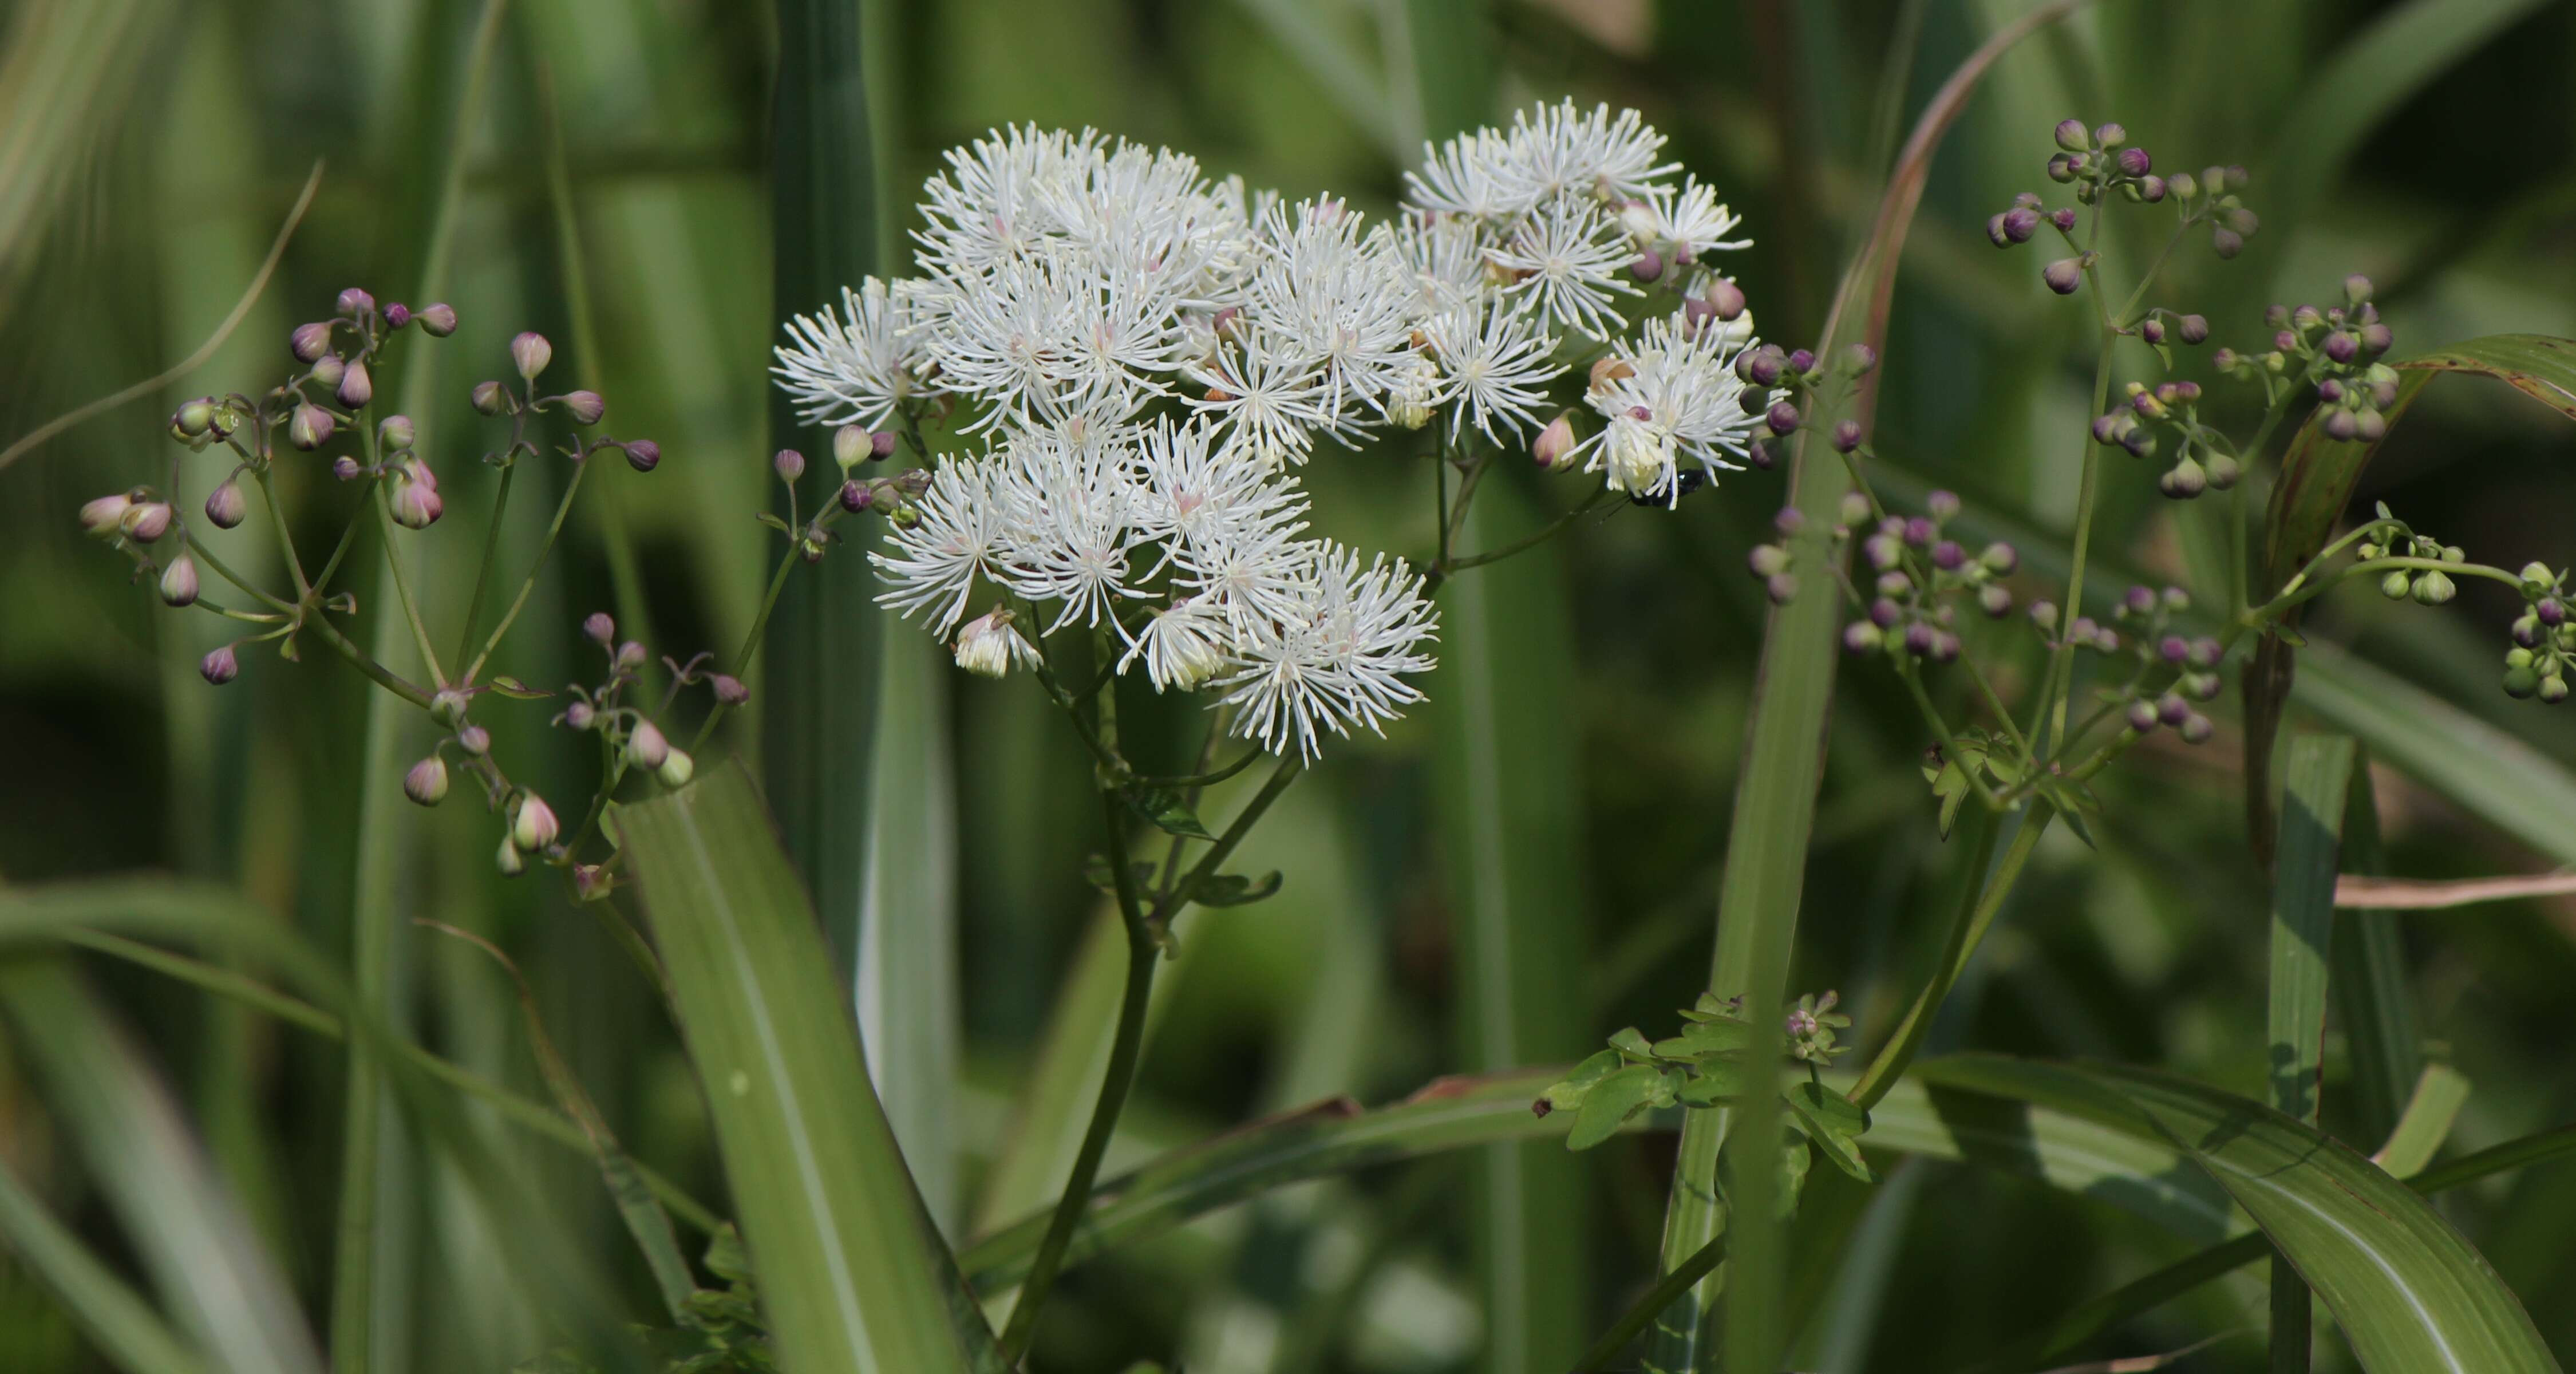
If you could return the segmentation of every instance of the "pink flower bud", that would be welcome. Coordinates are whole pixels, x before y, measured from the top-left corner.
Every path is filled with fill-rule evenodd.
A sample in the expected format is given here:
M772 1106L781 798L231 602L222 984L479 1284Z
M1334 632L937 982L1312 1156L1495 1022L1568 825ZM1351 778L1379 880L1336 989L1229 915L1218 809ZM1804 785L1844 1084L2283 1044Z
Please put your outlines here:
M374 308L375 304L371 294L359 288L351 287L339 293L336 304L341 315L354 317Z
M406 773L402 788L409 799L422 806L436 806L447 793L449 780L446 766L440 757L433 755L416 762Z
M519 849L526 851L542 851L558 837L561 828L555 814L542 798L533 792L522 793L510 837Z
M372 400L372 383L368 368L362 360L348 364L336 388L336 396L344 406L353 410L366 407Z
M667 740L660 730L648 720L637 723L628 739L627 748L630 759L635 765L648 769L658 769L668 757L671 751Z
M325 321L304 324L297 327L290 336L290 350L297 361L309 364L315 363L329 352L333 323Z
M97 537L109 537L120 532L124 517L134 504L130 497L123 493L93 499L82 506L79 518L86 532Z
M718 701L726 706L738 706L748 701L750 696L748 689L739 679L730 675L718 674L711 679L712 690Z
M635 440L625 443L623 450L631 468L640 473L648 473L657 466L661 456L658 444L649 440Z
M337 425L330 414L309 403L302 403L295 408L289 423L289 441L298 449L309 451L319 448L332 437Z
M552 355L551 345L542 335L530 331L518 333L511 341L509 349L515 367L523 379L533 381L550 363Z
M870 433L870 456L872 460L880 460L890 457L894 452L897 442L897 436L893 431L880 430Z
M605 401L597 393L585 390L577 390L562 397L565 407L576 423L587 426L597 424L605 415Z
M611 643L615 636L615 625L612 617L604 612L593 612L582 622L585 636L604 647Z
M1577 439L1568 414L1560 414L1543 429L1533 444L1532 455L1538 466L1552 472L1561 471L1571 464Z
M868 508L873 502L873 490L868 484L851 479L843 484L839 492L839 502L845 510L855 514Z
M407 306L399 302L395 302L386 306L382 313L389 328L399 330L408 325L414 316Z
M134 503L124 512L120 525L121 532L136 542L148 544L155 541L168 531L172 520L172 513L167 503L155 502Z
M474 408L480 413L487 416L496 416L506 412L510 404L510 399L506 390L498 380L487 380L476 385L472 390L471 399Z
M457 326L456 312L448 304L441 303L428 306L418 312L417 317L426 332L435 337L445 337L453 333Z
M777 451L773 461L774 470L782 481L792 484L802 476L806 467L806 460L801 453L793 449L782 449Z
M246 497L236 482L228 480L211 491L204 505L204 512L210 522L220 528L229 529L239 526L247 516Z
M355 458L347 455L341 455L334 459L330 469L333 476L342 481L352 481L361 476L363 470Z
M235 651L232 645L225 645L208 653L201 659L200 668L201 675L211 685L224 685L234 680L238 676L239 667Z
M182 551L163 570L158 586L159 594L165 603L174 607L183 607L193 604L199 596L199 577L193 558Z

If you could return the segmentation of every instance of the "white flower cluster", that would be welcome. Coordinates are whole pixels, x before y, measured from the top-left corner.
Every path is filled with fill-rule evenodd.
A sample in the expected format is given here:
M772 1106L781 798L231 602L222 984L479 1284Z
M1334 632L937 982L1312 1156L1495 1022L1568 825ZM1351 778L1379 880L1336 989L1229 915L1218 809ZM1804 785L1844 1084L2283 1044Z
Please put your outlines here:
M846 290L839 308L793 322L775 374L809 421L879 428L924 401L955 407L982 452L948 457L879 562L889 606L925 614L970 670L998 674L1040 658L1004 605L960 627L981 580L1047 618L1040 630L1106 625L1158 689L1213 687L1234 710L1236 733L1312 757L1321 733L1379 726L1420 695L1404 678L1428 669L1436 616L1407 565L1309 536L1296 472L1323 436L1346 442L1370 427L1445 425L1447 443L1514 447L1545 427L1551 389L1585 353L1599 354L1587 399L1607 426L1571 449L1615 491L1669 502L1686 489L1680 462L1731 468L1756 422L1731 363L1752 336L1739 294L1698 264L1738 223L1705 187L1656 162L1663 139L1636 116L1561 105L1441 146L1412 180L1412 210L1376 224L1332 198L1293 203L1204 175L1191 157L1083 133L1009 128L954 151L925 187L914 279Z

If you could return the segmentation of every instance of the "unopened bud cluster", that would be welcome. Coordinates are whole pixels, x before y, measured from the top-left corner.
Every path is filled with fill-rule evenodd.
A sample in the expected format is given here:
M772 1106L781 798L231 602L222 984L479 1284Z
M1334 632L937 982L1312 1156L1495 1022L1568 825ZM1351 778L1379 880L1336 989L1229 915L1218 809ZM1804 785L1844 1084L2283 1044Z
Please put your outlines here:
M2109 656L2125 651L2137 666L2124 686L2104 694L2106 704L2119 710L2129 730L2138 736L2169 728L2188 744L2202 744L2214 735L2214 724L2197 708L2217 698L2222 689L2223 646L2213 636L2185 636L2174 622L2191 607L2189 594L2177 586L2159 590L2142 585L2130 587L2113 616L2114 629L2080 617L2068 629L2069 638Z
M1829 989L1820 994L1802 994L1795 1005L1784 1013L1783 1024L1786 1052L1791 1059L1821 1065L1830 1065L1835 1058L1849 1051L1850 1047L1837 1044L1836 1030L1851 1026L1851 1018L1836 1011L1839 1000L1837 991Z
M2576 615L2571 615L2565 588L2568 573L2535 561L2520 570L2520 586L2527 603L2527 611L2512 624L2513 647L2508 651L2503 686L2508 694L2521 698L2537 697L2546 704L2557 704L2569 698L2571 665L2576 665Z
M2185 172L2166 177L2153 171L2154 159L2145 149L2130 144L2124 127L2112 122L2089 129L2079 120L2067 119L2054 130L2058 149L2045 168L2051 181L2072 187L2078 204L2099 207L2115 197L2128 202L2150 204L2174 200L2184 225L2210 223L2213 248L2221 258L2233 258L2259 227L2259 218L2234 194L2248 179L2243 167L2210 167L2197 177ZM2038 193L2018 193L2011 207L1990 217L1985 228L1991 243L2007 249L2029 242L2043 226L2053 229L2073 254L2046 263L2041 275L2049 289L2064 296L2079 291L2100 254L2076 234L2081 214L2071 206L2049 210ZM2196 343L2207 336L2205 320L2181 330L2182 342ZM2146 341L2162 346L2166 332L2165 323L2156 319Z
M2324 307L2273 305L2266 310L2265 323L2273 332L2270 348L2243 352L2222 348L2212 358L2221 371L2241 380L2260 380L2269 400L2277 399L2283 387L2305 379L2316 384L2320 406L2319 425L2328 437L2344 441L2376 442L2386 431L2385 411L2397 402L2398 372L2379 359L2393 346L2393 335L2371 300L2375 288L2368 278L2357 274L2344 279L2343 304Z
M2158 479L2159 490L2169 498L2187 500L2213 489L2223 491L2233 487L2242 476L2242 464L2228 449L2226 440L2214 429L2201 422L2197 411L2203 388L2188 380L2163 383L2151 388L2135 381L2127 384L2125 401L2092 422L2091 432L2097 443L2121 448L2136 458L2154 457L2161 449L2160 435L2170 436L2174 442L2172 465Z
M1842 638L1847 650L1856 653L1880 652L1944 663L1957 659L1962 643L1955 630L1957 601L1970 599L1988 619L2009 616L2014 599L2004 581L2018 568L2018 553L2009 543L1993 542L1976 551L1947 534L1946 527L1962 508L1957 495L1936 490L1926 498L1926 514L1907 518L1890 514L1871 526L1872 504L1860 491L1845 495L1837 539L1859 537L1861 557L1875 580L1855 598L1866 600L1865 615L1847 625Z
M2383 558L2424 560L2459 567L2468 562L2465 549L2413 531L2409 526L2383 516L2380 529L2358 546L2358 555L2365 563ZM2381 577L2378 590L2390 600L2411 600L2424 606L2440 606L2456 598L2458 588L2454 579L2440 567L2428 569L2392 569Z

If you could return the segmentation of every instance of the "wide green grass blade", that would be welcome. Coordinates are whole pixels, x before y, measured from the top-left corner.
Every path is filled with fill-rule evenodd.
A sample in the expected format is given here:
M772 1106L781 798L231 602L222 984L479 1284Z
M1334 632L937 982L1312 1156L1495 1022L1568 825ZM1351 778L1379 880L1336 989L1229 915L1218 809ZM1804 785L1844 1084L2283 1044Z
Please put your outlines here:
M2397 913L2384 910L2344 910L2330 953L2332 999L2343 1024L2352 1060L2351 1090L2355 1117L2364 1139L2387 1139L2413 1111L2412 1096L2420 1095L2426 1071ZM2376 805L2366 749L2356 753L2344 816L2339 872L2377 877L2385 873ZM2383 1164L2400 1177L2413 1171Z
M87 1171L105 1189L156 1287L216 1366L243 1374L320 1374L323 1364L291 1291L155 1074L63 962L29 959L0 966L0 997L15 1033L14 1045L42 1074L48 1101L76 1145Z
M155 1309L28 1192L10 1170L0 1166L0 1245L57 1300L92 1345L117 1367L131 1374L204 1374L206 1363L162 1319Z
M2326 1009L2341 836L2357 750L2349 736L2308 735L2291 742L2271 907L2267 1018L2267 1059L2272 1107L2312 1127L2318 1120L2323 1083ZM2275 1262L2270 1277L2270 1368L2273 1374L2306 1374L2312 1357L2309 1290L2292 1267Z
M989 1334L952 1284L947 1256L920 1202L866 1071L855 1024L814 918L746 770L737 763L715 769L692 787L621 809L616 824L644 901L646 920L670 971L676 1012L713 1117L729 1183L783 1366L800 1371L961 1371L994 1367Z
M1469 1072L1578 1056L1589 1038L1582 1003L1559 993L1563 974L1584 957L1575 839L1581 833L1576 735L1562 728L1563 703L1573 698L1574 635L1562 551L1552 547L1454 577L1443 587L1433 816L1447 865L1458 945L1454 963L1455 1033ZM1580 1352L1589 1333L1585 1180L1580 1161L1539 1146L1499 1144L1478 1153L1468 1217L1487 1328L1480 1366L1504 1374L1560 1368ZM1409 0L1402 12L1421 136L1435 140L1471 130L1491 118L1494 86L1487 0ZM1461 536L1466 551L1503 547L1545 523L1517 487L1490 482L1467 510Z
M1400 1103L1364 1111L1346 1098L1318 1103L1164 1155L1097 1186L1094 1206L1069 1252L1069 1263L1162 1234L1193 1218L1291 1183L1509 1141L1540 1141L1561 1152L1570 1114L1535 1115L1529 1107L1563 1072L1550 1068L1438 1081ZM2131 1123L2106 1123L1964 1085L1927 1086L1909 1077L1873 1109L1868 1148L1979 1165L2022 1176L2129 1211L2187 1240L2216 1240L2241 1227L2224 1191L2194 1171L2172 1143ZM1043 1212L1017 1220L974 1244L959 1260L970 1281L987 1293L1014 1282L1024 1270L1045 1228ZM1634 1117L1625 1129L1670 1129L1672 1114Z
M2383 1145L2374 1155L2372 1161L2396 1178L2409 1178L2423 1171L2446 1140L2472 1089L2468 1079L2450 1067L2439 1063L2427 1065Z
M2223 1186L2331 1309L2364 1368L2382 1374L2446 1371L2482 1374L2559 1369L2520 1302L2479 1254L2413 1191L2360 1156L2305 1124L2257 1103L2178 1076L2127 1067L2058 1065L1993 1056L1961 1056L1943 1063L1941 1082L1963 1081L2118 1126L2166 1135Z
M418 1190L406 1137L386 1090L384 1067L370 1045L357 1044L349 1057L330 1321L331 1357L336 1374L409 1367L411 1297L409 1227L400 1223ZM413 708L386 692L369 692L359 755L354 887L349 908L352 965L360 1006L399 1025L393 1010L404 979L406 941L398 885L405 855L421 824L395 786L406 764L404 737L414 725ZM483 114L489 75L508 0L484 0L469 41L458 49L426 13L420 25L426 44L439 55L421 75L422 88L444 102L420 110L419 147L403 150L439 172L421 191L417 301L444 298L474 128ZM413 418L420 451L433 453L439 349L416 337L407 348L397 400ZM401 617L381 610L393 600L382 578L369 594L378 606L370 650L377 661L416 677L425 674ZM380 554L419 586L419 541L404 538L385 545Z

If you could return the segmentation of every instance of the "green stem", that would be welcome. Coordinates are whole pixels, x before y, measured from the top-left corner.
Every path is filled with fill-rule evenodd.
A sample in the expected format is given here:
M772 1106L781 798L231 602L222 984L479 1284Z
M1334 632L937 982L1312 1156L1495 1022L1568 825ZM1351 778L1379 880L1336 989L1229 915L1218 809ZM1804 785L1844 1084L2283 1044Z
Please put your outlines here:
M447 685L447 679L436 657L410 589L401 558L395 552L396 531L399 527L392 518L389 499L380 481L374 484L373 496L388 555L386 563L390 582L413 637L424 666L433 682L442 688Z
M1982 804L1990 811L2002 809L1999 798L1960 751L1952 732L1922 685L1919 673L1910 661L1900 660L1897 674L1906 684L1918 707L1940 742L1947 762L1958 768Z
M314 586L306 576L296 552L285 515L266 471L260 467L251 467L250 472L261 492L273 526L278 544L285 557L298 591L299 600L310 596Z
M472 652L474 628L481 616L504 527L504 517L519 465L515 447L506 452L507 458L491 512L473 591L467 604L456 657L461 662Z
M1199 788L1222 782L1240 773L1257 760L1266 756L1266 751L1257 748L1248 750L1243 756L1217 770L1176 777L1138 777L1132 780L1134 785L1172 790Z
M1284 756L1259 793L1252 798L1194 866L1172 890L1169 900L1159 904L1148 921L1158 938L1188 906L1202 886L1230 856L1255 823L1301 774L1303 765L1298 756Z
M472 684L535 590L539 576L559 537L573 502L587 473L597 459L595 453L578 460L539 552L509 609L495 627L479 653L465 671L461 680L463 686Z
M1727 1236L1721 1232L1681 1261L1617 1320L1576 1362L1573 1374L1590 1374L1607 1368L1615 1357L1661 1313L1724 1262Z
M793 539L773 575L760 610L735 658L735 678L748 686L752 666L762 645L765 628L777 604L781 591L792 568L799 556ZM689 753L694 754L705 745L717 725L731 707L720 701L703 723L689 746Z
M349 550L353 547L358 529L364 521L364 514L361 510L352 514L330 556L314 576L312 586L314 592L325 592Z
M1038 1317L1058 1275L1075 1228L1091 1200L1093 1186L1140 1059L1155 970L1163 954L1147 924L1130 866L1124 809L1114 789L1103 788L1100 794L1108 836L1108 856L1129 949L1128 973L1109 1061L1094 1109L1065 1188L1058 1201L999 1342L1004 1365L1016 1367L1029 1347Z
M2068 596L2064 616L2080 615L2094 512L2099 483L2099 448L2089 434L2090 417L2103 414L2107 408L2116 333L2106 326L2102 332L2087 432L2082 443L2082 476L2075 522ZM2061 637L2052 656L2039 704L2045 719L2035 718L2029 733L2034 739L2042 737L2043 724L2052 750L2062 745L2073 672L2072 637Z
M2450 562L2417 557L2394 557L2354 562L2333 577L2310 582L2245 613L2240 623L2246 628L2260 628L2288 610L2320 596L2346 581L2393 571L2439 571L2449 575L2479 577L2519 589L2523 582L2518 573L2489 565Z
M1561 533L1581 518L1617 498L1619 494L1605 489L1584 503L1563 513L1541 529L1493 550L1458 558L1444 555L1425 576L1426 595L1453 573L1500 561L1539 545Z
M1865 1110L1882 1100L1901 1078L1929 1031L1931 1023L2008 896L2055 814L2052 805L2041 800L2025 818L1990 881L1984 872L1995 851L1997 822L1979 820L1981 833L1969 868L1964 897L1929 978L1892 1037L1870 1063L1852 1089L1851 1099Z
M280 612L294 614L298 608L290 603L267 593L254 585L227 565L209 549L192 538L188 543L188 552L218 575L250 596Z
M432 693L394 674L318 615L305 618L303 626L312 630L328 645L340 653L368 677L401 699L423 710L429 709L432 703Z

